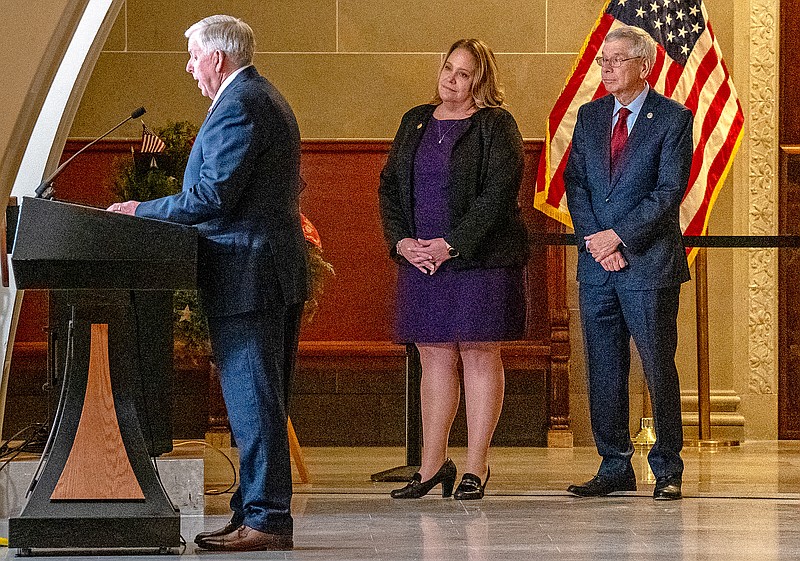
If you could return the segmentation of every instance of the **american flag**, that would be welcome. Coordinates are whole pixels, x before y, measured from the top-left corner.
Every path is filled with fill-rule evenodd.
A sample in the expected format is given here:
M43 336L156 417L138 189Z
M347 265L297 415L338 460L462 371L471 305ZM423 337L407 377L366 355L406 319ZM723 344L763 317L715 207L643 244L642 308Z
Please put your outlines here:
M140 152L143 154L157 154L163 152L165 148L165 144L142 120L142 127L143 127L141 148Z
M607 94L601 79L601 69L595 62L607 33L623 24L639 27L649 33L658 44L656 60L648 81L653 88L688 107L694 114L694 154L688 187L681 205L680 220L684 235L701 235L705 233L711 209L728 172L743 135L743 112L716 39L709 23L703 0L609 0L584 45L566 84L548 118L544 149L539 161L535 200L536 208L568 226L572 225L566 202L563 173L570 150L578 109L582 104Z

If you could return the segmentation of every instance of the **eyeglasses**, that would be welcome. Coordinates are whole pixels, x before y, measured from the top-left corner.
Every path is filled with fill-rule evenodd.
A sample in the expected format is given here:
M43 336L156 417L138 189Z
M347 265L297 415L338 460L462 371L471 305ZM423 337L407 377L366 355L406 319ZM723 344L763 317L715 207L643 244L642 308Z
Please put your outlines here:
M600 56L595 58L595 62L601 67L607 64L613 68L619 68L623 62L631 60L643 58L641 56L631 57L622 59L622 58L605 59L604 57Z

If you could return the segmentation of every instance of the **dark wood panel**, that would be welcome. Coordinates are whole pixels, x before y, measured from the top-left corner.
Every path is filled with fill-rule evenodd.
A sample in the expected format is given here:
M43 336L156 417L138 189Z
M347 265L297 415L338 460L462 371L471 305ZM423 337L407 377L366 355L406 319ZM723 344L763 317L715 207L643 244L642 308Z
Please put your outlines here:
M800 215L800 45L795 36L800 26L800 1L780 1L780 39L779 136L781 145L785 147L780 154L779 197L779 235L800 235L799 219ZM800 331L794 328L800 321L800 253L796 250L780 249L778 258L779 268L778 281L779 311L778 328L779 338L778 361L779 378L778 385L778 434L780 439L800 439Z
M779 439L800 439L800 331L789 327L797 325L800 319L800 253L796 249L779 249L778 293L779 297L779 352L778 425ZM780 233L784 235L800 235L800 223L797 218L800 217L800 154L792 154L782 149L780 156Z
M780 69L779 134L780 144L800 144L800 42L796 38L797 31L800 27L800 2L790 0L780 2Z
M387 156L386 143L377 142L351 143L313 142L303 144L301 172L307 184L301 200L302 211L318 229L322 240L324 256L336 269L336 277L327 285L313 324L304 327L303 340L378 341L391 341L394 310L391 293L396 278L395 265L387 258L383 240L378 207L378 178Z
M312 438L310 426L325 426L324 416L348 405L344 395L369 395L377 409L366 415L381 421L358 435L354 442L363 443L373 437L384 437L403 424L383 415L397 410L396 404L389 406L386 399L402 399L404 348L391 343L394 302L395 265L387 257L382 237L377 198L379 174L387 158L390 141L307 141L303 143L302 173L307 185L301 199L302 210L320 231L325 257L336 268L336 278L328 283L314 322L304 327L295 388L299 397L293 403L294 424L302 442L328 442L324 433ZM569 346L563 247L534 246L527 272L528 328L524 340L505 345L504 356L507 371L545 383L512 387L510 403L529 403L548 417L544 430L569 432L568 358ZM57 181L57 199L103 207L114 201L113 180L117 167L131 157L131 149L139 143L132 140L103 140L74 161ZM535 178L541 142L525 142L525 177L520 199L524 219L531 231L561 231L561 226L533 208ZM43 294L28 294L25 299L18 342L46 342ZM541 443L543 434L532 414L526 427L521 421L528 412L515 410L512 422L501 422L497 439L507 443ZM85 143L80 140L69 140L62 159L66 159ZM208 383L200 383L198 391L207 391ZM396 433L388 441L403 440ZM208 409L197 407L197 414ZM525 437L524 430L535 433Z

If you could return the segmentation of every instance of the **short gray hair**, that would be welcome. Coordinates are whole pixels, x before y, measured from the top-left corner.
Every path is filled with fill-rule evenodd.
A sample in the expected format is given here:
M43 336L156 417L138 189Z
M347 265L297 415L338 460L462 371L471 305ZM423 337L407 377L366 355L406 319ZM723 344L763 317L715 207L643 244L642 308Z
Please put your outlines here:
M608 33L605 38L606 43L624 39L629 40L632 46L629 55L636 57L641 57L649 61L649 66L651 70L656 60L657 49L655 40L645 31L640 28L632 26L623 26L615 29Z
M196 40L199 47L206 53L218 50L224 52L237 66L242 67L251 64L255 47L255 40L252 28L242 20L228 15L215 15L204 18L188 28L184 34L187 39L196 34Z

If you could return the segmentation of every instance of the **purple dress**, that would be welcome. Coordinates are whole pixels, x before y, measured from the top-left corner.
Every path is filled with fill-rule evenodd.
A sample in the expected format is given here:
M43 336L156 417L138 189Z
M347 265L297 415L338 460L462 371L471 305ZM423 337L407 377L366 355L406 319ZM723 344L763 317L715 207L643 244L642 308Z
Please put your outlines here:
M522 267L479 268L463 270L452 269L451 264L457 257L445 262L432 276L426 275L405 261L399 267L396 305L396 341L404 343L416 343L517 340L524 336L525 308ZM469 127L469 119L439 121L432 116L415 154L413 185L414 214L417 236L422 239L447 238L451 228L447 189L449 165L453 147L458 139Z

